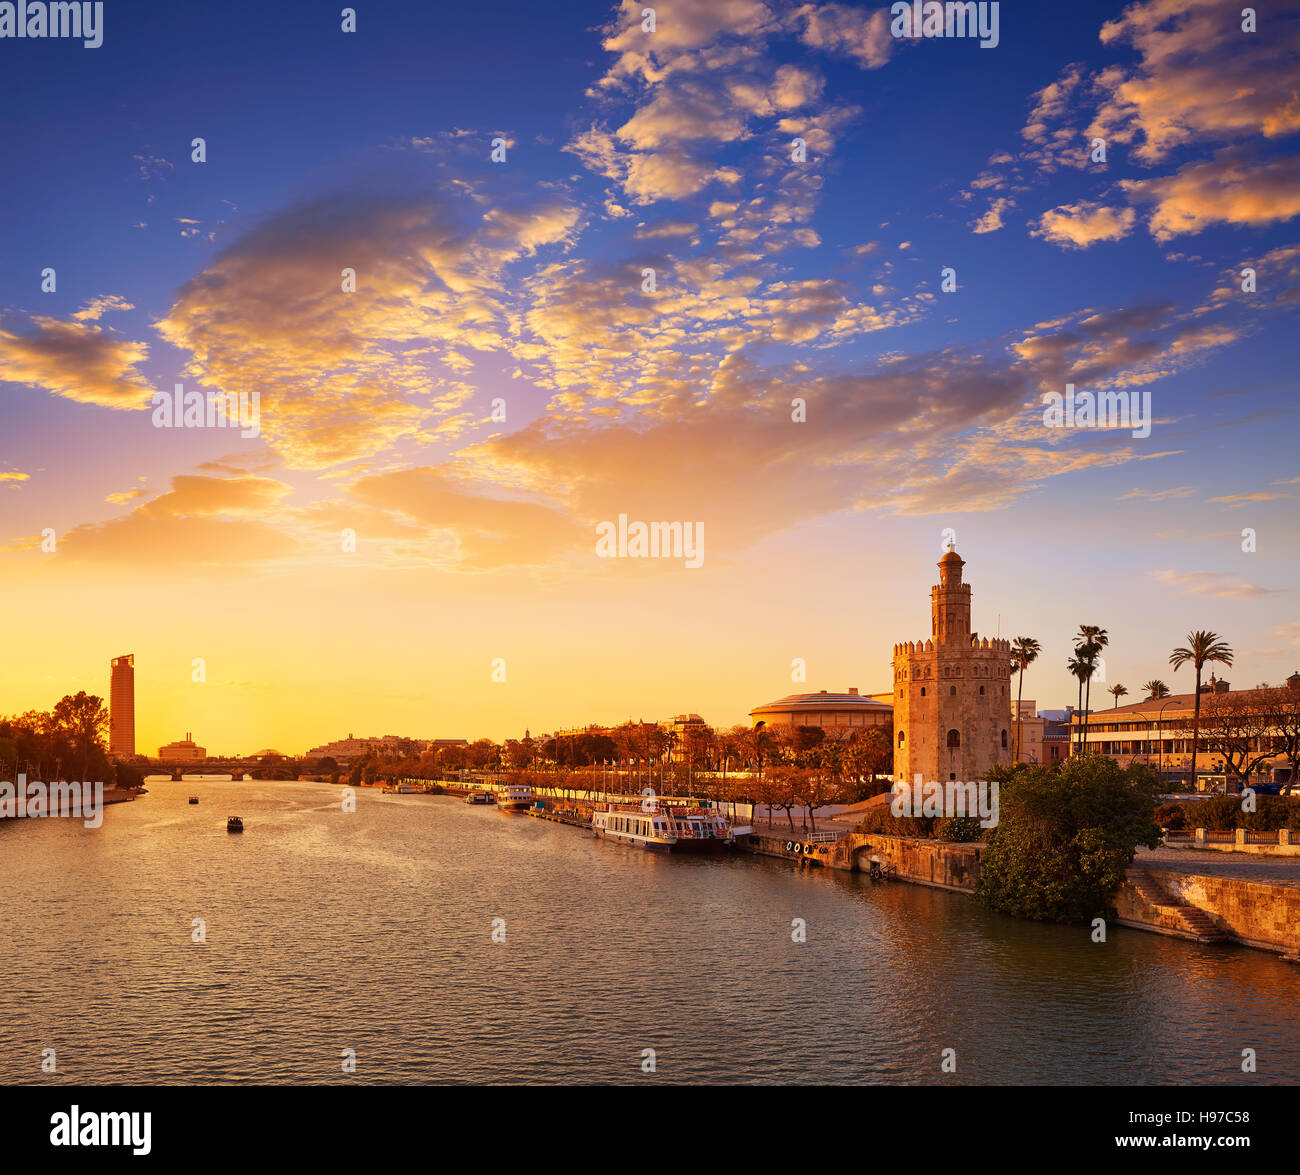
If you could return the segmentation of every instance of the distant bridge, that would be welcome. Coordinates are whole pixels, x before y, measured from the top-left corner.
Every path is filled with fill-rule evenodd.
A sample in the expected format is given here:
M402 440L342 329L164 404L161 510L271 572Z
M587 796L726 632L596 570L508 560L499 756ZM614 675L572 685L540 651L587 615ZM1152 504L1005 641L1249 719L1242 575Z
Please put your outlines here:
M146 774L158 775L167 774L175 781L179 781L186 774L223 774L240 775L264 766L262 760L255 758L229 760L199 760L187 762L171 760L147 759Z

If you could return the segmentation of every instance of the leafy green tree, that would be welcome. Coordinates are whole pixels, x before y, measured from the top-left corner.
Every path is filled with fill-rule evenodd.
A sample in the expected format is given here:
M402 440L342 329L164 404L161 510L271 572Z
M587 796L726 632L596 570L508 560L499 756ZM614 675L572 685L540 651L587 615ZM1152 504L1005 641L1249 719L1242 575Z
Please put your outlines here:
M933 832L933 839L954 843L967 843L983 841L985 832L978 818L970 816L941 818L937 820Z
M1036 920L1075 923L1116 916L1110 902L1139 846L1157 847L1162 834L1153 817L1160 788L1155 775L1144 764L1121 768L1110 758L1090 755L1069 759L1057 768L1023 763L990 773L999 784L999 816L982 857L978 896L992 910Z
M114 765L116 785L121 788L136 789L143 787L144 778L143 773L139 768L131 764L123 762L119 762Z
M109 715L102 698L80 691L75 695L64 696L55 706L52 715L55 726L65 734L80 763L79 779L86 782L91 765L106 766L105 748L109 724ZM102 782L105 774L97 769L96 773Z

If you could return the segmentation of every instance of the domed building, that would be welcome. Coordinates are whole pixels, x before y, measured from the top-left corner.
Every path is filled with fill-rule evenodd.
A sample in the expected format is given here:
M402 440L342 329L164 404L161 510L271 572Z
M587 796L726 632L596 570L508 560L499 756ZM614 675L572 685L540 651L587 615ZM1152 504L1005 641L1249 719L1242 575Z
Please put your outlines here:
M879 696L861 695L856 687L845 693L831 693L827 691L791 695L755 708L749 713L754 726L812 726L824 728L827 737L846 738L854 732L870 726L888 726L892 720L893 706Z

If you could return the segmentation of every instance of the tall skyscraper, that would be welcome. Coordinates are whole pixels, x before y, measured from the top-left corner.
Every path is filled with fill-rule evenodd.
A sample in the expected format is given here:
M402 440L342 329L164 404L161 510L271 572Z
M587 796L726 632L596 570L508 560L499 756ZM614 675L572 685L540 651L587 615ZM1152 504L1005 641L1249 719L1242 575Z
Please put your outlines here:
M132 757L135 753L134 690L134 655L123 655L112 660L110 702L110 754L124 758Z

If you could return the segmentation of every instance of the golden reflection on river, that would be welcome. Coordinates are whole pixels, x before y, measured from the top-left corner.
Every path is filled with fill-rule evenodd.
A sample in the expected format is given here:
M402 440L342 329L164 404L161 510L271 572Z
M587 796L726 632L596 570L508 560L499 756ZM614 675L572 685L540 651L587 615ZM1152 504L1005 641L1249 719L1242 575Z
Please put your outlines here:
M110 807L99 831L69 820L12 820L0 824L5 900L0 905L0 1081L172 1083L719 1082L1175 1084L1300 1081L1300 969L1269 954L1113 929L1106 944L1092 944L1088 930L1035 924L988 913L967 896L736 854L725 858L663 857L603 842L562 825L465 805L455 797L387 796L362 788L355 814L343 813L336 787L310 783L154 781L138 802ZM1241 1049L1257 1050L1258 1074L1241 1074ZM58 1075L39 1071L45 1048L56 1049ZM940 1072L941 1050L956 1049L957 1073ZM242 815L247 832L229 836L224 819ZM356 1050L356 1074L340 1071L344 1049ZM642 1074L643 1049L655 1049L656 1074ZM792 921L806 920L807 942L792 942ZM493 943L493 918L505 919L505 943ZM191 942L195 918L203 920L207 942Z

